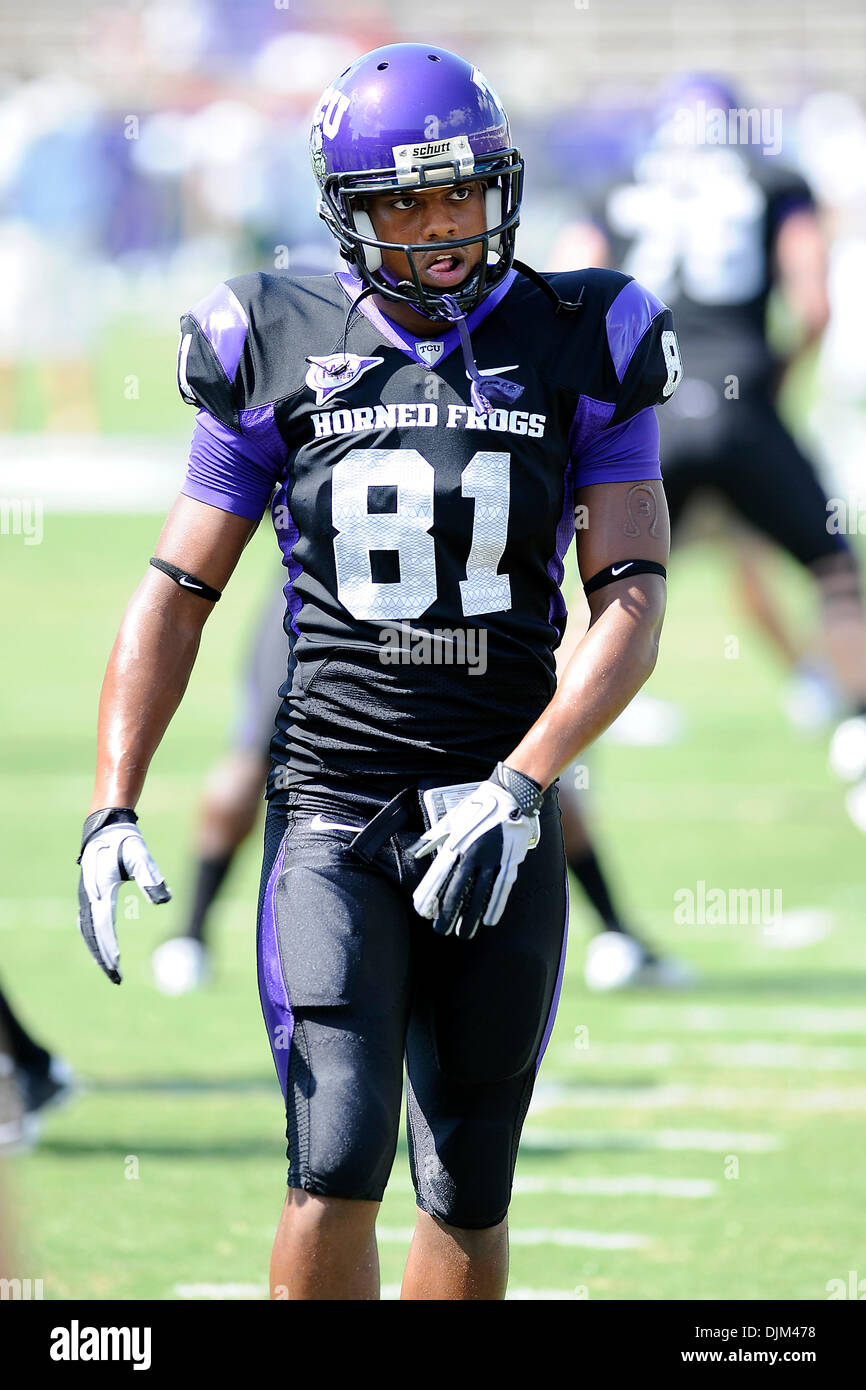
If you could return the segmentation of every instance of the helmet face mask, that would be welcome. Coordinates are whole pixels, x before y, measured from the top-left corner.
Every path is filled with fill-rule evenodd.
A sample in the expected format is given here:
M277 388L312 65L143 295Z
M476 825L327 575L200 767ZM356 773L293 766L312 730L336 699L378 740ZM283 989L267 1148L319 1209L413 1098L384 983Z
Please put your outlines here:
M428 318L449 318L436 287L422 283L415 256L481 243L481 259L468 277L449 294L466 314L502 281L511 267L523 187L523 164L519 151L510 144L507 118L498 98L478 70L449 52L416 44L400 44L378 49L358 60L323 94L311 132L311 157L320 192L319 213L341 246L341 253L361 280L388 300L407 304ZM413 192L470 185L483 185L487 228L467 237L423 243L385 242L376 236L365 200L383 194L409 195ZM404 252L411 276L398 282L382 266L382 251Z

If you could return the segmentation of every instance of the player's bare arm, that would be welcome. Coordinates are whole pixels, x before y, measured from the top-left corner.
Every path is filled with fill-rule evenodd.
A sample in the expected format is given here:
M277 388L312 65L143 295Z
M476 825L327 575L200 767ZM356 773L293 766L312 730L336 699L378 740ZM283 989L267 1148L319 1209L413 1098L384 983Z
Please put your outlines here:
M798 355L814 344L822 335L830 319L830 304L828 288L828 253L826 236L815 208L800 208L786 216L777 232L774 250L775 268L778 284L787 303L799 321L803 335Z
M608 569L612 580L588 594L590 623L560 678L557 694L506 762L547 788L562 770L607 728L643 685L655 666L666 598L666 579L654 573L634 573L636 561L645 560L666 567L669 547L669 531L662 482L654 481L596 484L580 490L576 502L587 510L590 525L577 531L578 561L583 582Z
M90 812L109 806L134 807L140 795L150 761L183 696L197 654L203 626L215 605L188 584L181 584L150 565L129 602L108 662L101 692L99 708L97 770ZM163 528L154 554L219 592L224 588L256 523L182 495L175 502Z
M97 771L93 796L82 834L78 926L93 957L114 983L121 983L114 915L119 883L134 878L151 902L162 903L171 895L136 823L135 807L151 760L184 693L197 654L203 626L256 523L185 496L180 495L166 521L155 554L171 572L150 565L127 608L111 654L102 688L99 710Z

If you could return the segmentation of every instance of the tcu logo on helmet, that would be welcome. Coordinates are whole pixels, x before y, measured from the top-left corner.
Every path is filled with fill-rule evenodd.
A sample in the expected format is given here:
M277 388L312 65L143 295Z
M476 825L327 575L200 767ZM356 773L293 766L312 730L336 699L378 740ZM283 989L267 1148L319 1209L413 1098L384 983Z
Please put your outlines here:
M332 87L328 87L323 94L314 116L314 124L321 128L322 134L332 139L337 135L343 117L349 105L350 100L349 96L336 90Z

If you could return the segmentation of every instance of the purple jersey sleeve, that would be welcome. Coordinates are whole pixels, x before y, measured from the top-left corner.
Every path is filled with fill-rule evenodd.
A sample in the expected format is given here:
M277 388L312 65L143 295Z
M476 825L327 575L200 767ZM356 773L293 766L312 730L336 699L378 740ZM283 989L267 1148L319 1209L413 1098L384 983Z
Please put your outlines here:
M220 422L206 410L199 409L191 445L187 477L181 490L184 495L255 521L261 520L282 470L282 462L275 449L268 449L245 433L240 434Z
M661 478L659 455L659 427L653 407L646 407L621 424L591 431L585 429L577 432L584 438L573 451L575 488L602 482L641 481ZM607 408L612 414L613 406Z

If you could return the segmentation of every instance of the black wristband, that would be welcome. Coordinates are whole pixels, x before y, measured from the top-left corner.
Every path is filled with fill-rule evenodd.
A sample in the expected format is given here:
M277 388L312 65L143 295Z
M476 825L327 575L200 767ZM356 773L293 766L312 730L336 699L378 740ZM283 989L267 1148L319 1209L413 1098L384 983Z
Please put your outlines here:
M517 802L524 815L532 815L539 812L543 803L544 793L540 785L531 778L499 761L491 779L509 792Z
M118 823L131 823L136 824L138 819L134 809L126 807L103 808L88 815L84 823L82 833L81 851L76 862L80 864L84 849L89 840L107 825Z
M584 591L587 595L611 583L643 573L657 574L666 579L666 570L664 566L650 560L638 559L621 562L605 567L589 579L584 585Z
M173 580L181 587L211 602L218 602L221 596L221 592L192 575L169 562L155 556L150 558L149 563L164 573Z

